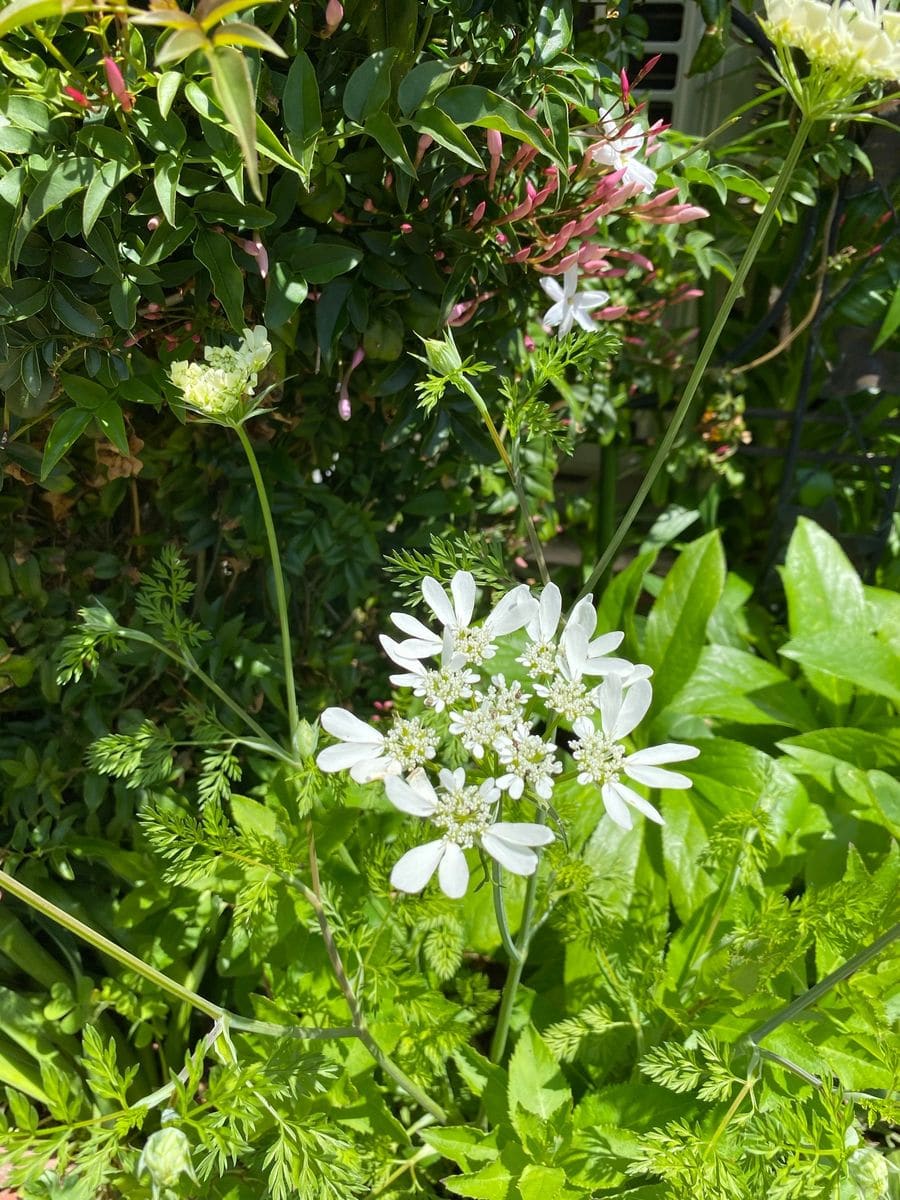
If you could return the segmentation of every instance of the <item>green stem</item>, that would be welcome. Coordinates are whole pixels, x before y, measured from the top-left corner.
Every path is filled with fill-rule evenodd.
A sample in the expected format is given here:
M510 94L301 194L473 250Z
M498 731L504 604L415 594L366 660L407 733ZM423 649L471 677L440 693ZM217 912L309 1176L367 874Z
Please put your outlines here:
M499 863L494 862L492 869L492 887L495 915L503 946L511 962L516 962L519 957L519 952L513 940L508 923L502 885L502 870Z
M299 726L299 718L293 669L293 659L285 582L276 532L265 485L253 447L243 425L234 426L247 458L256 489L265 527L272 566L277 608L281 637L289 729L289 744L292 751L296 751Z
M591 592L599 579L603 576L629 531L667 458L683 425L734 304L737 300L787 188L813 123L812 119L803 115L776 182L698 356L681 399L637 492L618 528L582 589L581 596Z
M493 443L512 483L523 518L531 547L543 584L550 583L550 577L541 543L537 535L527 498L525 494L520 475L507 450L488 410L486 403L481 395L471 382L463 376L458 385L472 400L484 422Z
M597 553L602 553L602 549L610 543L614 532L616 497L618 450L614 439L600 445L600 474L597 493L596 532ZM605 583L605 577L600 583Z
M537 870L528 878L521 924L516 949L516 957L511 958L503 990L498 1017L490 1049L490 1058L492 1062L499 1063L505 1051L514 1004L528 954L532 932L537 886Z
M133 971L177 999L190 1005L215 1021L221 1021L228 1027L245 1032L266 1036L295 1038L311 1040L354 1037L358 1036L357 1030L350 1027L323 1029L311 1027L284 1026L242 1017L227 1010L183 986L82 922L0 869L0 890L7 892L129 970Z
M752 1043L757 1044L779 1027L813 1004L839 983L846 979L879 954L900 936L900 922L891 928L873 943L843 964L768 1020L752 1031L747 1037Z

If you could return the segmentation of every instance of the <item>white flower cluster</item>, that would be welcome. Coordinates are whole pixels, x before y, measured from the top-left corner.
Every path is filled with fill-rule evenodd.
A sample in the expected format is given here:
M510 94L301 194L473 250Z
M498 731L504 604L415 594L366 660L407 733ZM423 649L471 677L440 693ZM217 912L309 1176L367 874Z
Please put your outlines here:
M228 417L252 395L257 385L258 375L270 358L272 351L265 327L257 326L252 329L244 329L241 344L237 347L205 347L204 362L179 361L172 364L169 370L172 381L182 391L185 405L204 416L213 417Z
M887 10L882 0L766 0L766 31L775 44L800 49L813 67L824 68L842 76L854 86L869 80L895 80L900 77L900 12Z
M455 898L465 894L470 874L464 851L476 847L513 873L530 876L538 866L536 848L551 843L555 835L541 819L566 768L554 736L559 727L572 732L570 776L584 785L598 784L608 816L626 829L632 826L631 808L660 823L663 817L625 779L653 788L687 788L692 781L662 765L696 757L697 748L671 743L630 752L624 743L648 711L651 701L650 668L611 656L625 636L620 631L596 636L598 617L590 596L581 600L563 622L561 591L549 583L536 598L524 584L509 591L483 621L473 622L477 587L471 573L458 571L447 592L431 577L422 581L423 598L441 627L436 631L408 613L392 613L391 621L406 638L381 637L382 645L400 671L390 677L396 687L410 689L421 702L422 716L396 717L384 734L339 707L324 710L321 726L339 741L318 753L317 764L325 772L347 770L358 783L384 778L388 797L399 810L426 819L439 830L439 837L406 853L393 868L391 883L404 892L419 892L436 871L444 893ZM524 800L537 808L538 822L500 820L503 805L519 807ZM466 757L469 765L450 771L434 764L442 745L450 749L454 763ZM508 673L525 676L525 683L491 667L499 653Z

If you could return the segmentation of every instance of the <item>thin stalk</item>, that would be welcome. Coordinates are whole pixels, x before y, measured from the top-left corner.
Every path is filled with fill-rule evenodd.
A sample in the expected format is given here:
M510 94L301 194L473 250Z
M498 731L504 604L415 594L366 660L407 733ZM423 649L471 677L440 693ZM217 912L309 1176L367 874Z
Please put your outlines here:
M790 181L814 121L803 115L776 182L694 365L681 399L633 500L612 538L584 586L580 595L589 593L606 571L629 531L667 458L687 417L696 394L734 304L738 298Z
M511 962L516 962L519 957L519 951L512 937L508 923L502 886L502 872L499 863L494 862L492 869L492 887L495 915L503 946Z
M524 490L519 472L504 444L489 412L485 401L469 379L463 376L458 385L472 400L484 422L493 443L512 483L525 525L532 551L534 555L543 584L550 583L550 577L541 543L537 535L529 505Z
M289 744L292 751L296 751L299 720L293 669L293 659L285 582L276 532L265 485L253 447L243 425L238 423L235 428L248 461L256 489L265 527L272 567L281 639L289 729Z
M602 553L602 549L609 544L615 530L615 515L618 451L615 441L600 444L600 474L597 491L596 526L596 541L597 553ZM606 581L600 580L601 585Z
M310 821L308 830L311 888L296 879L291 879L313 908L328 957L340 989L348 1006L356 1035L385 1073L423 1108L442 1124L448 1121L448 1114L395 1064L377 1043L370 1033L356 993L348 977L327 916L322 897L314 832Z
M312 1040L353 1037L358 1036L357 1030L348 1026L329 1029L294 1026L284 1026L242 1017L223 1008L180 984L63 910L4 871L0 868L0 890L6 891L110 958L154 984L168 994L230 1028L258 1035Z
M879 954L900 936L900 924L899 922L869 946L847 961L768 1020L749 1033L748 1038L752 1043L757 1044L779 1027L813 1004L839 983L846 979Z
M537 870L528 879L523 910L522 920L516 946L516 957L511 959L503 989L499 1013L490 1049L490 1061L497 1063L502 1059L506 1046L512 1014L520 982L528 954L532 932L537 885Z

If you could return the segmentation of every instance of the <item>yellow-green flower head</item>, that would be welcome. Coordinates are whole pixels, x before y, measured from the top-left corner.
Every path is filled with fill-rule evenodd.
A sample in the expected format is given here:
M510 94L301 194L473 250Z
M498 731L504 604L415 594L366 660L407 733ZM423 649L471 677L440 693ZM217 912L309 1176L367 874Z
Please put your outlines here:
M883 0L835 0L831 3L820 0L766 0L767 19L763 24L771 40L781 48L795 48L802 51L813 69L822 69L843 78L850 88L860 89L867 81L894 80L900 77L900 12L886 11Z
M241 344L237 347L205 347L203 363L180 361L172 364L169 371L173 383L182 391L185 405L199 414L212 418L233 418L253 395L261 372L273 352L264 326L257 326L252 329L244 329Z

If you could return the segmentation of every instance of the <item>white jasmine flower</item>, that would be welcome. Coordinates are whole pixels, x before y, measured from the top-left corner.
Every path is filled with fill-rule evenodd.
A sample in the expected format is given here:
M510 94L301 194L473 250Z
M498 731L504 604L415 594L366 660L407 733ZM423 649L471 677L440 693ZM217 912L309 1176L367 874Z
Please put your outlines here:
M391 885L409 894L421 891L437 870L440 888L448 897L456 899L464 895L469 883L469 870L464 851L477 845L514 874L532 875L539 861L533 847L545 845L554 840L553 832L542 824L494 822L495 805L501 793L491 778L478 785L466 785L464 769L439 771L440 790L436 790L422 770L415 772L408 781L389 776L385 784L390 801L401 811L428 819L442 831L441 837L410 850L397 862L391 874Z
M554 785L554 776L562 771L562 765L556 758L556 747L554 743L545 741L532 731L528 724L523 723L508 733L501 734L494 744L500 761L506 768L505 773L497 779L497 786L508 793L512 799L519 799L527 786L542 800L550 800Z
M543 315L542 322L552 327L558 327L558 336L562 338L569 333L575 324L588 331L596 330L597 324L590 313L606 304L610 297L606 291L586 292L578 292L578 275L577 266L573 265L564 272L562 285L553 277L545 276L540 279L540 286L554 303Z
M593 161L607 165L615 171L622 171L621 183L634 189L635 193L651 193L656 183L656 172L636 157L644 149L645 137L637 126L620 132L615 120L601 112L601 128L605 139L590 148Z
M657 823L663 823L663 819L655 807L621 780L623 775L638 783L655 788L689 788L692 781L685 775L665 769L662 764L696 758L700 750L688 745L668 743L628 754L620 741L632 732L647 713L652 699L652 687L646 679L640 679L626 689L618 675L609 675L597 691L602 728L597 729L589 719L581 717L573 723L578 740L573 744L572 754L579 768L577 779L581 784L595 783L600 785L604 806L613 821L624 828L632 828L629 805Z
M397 645L397 654L406 659L422 659L442 653L445 632L450 631L452 650L476 665L493 656L496 650L493 639L522 627L530 617L535 604L526 585L519 585L504 595L480 626L473 627L471 623L476 597L475 579L468 571L457 571L450 583L450 596L433 577L422 580L422 594L429 607L443 626L442 634L435 633L415 617L404 613L393 613L390 618L396 626L411 637Z
M392 639L383 634L379 639L392 660L405 669L403 673L391 675L390 680L396 687L411 687L416 696L422 698L427 706L439 712L463 699L470 699L474 694L474 686L480 681L477 673L467 669L465 657L453 651L450 630L445 632L440 668L435 669L426 668L420 660L406 659L400 653L400 646Z
M320 723L327 732L340 739L340 744L325 748L317 755L317 766L326 773L347 770L355 781L363 783L413 769L434 758L439 742L437 734L426 726L420 718L395 718L390 730L384 735L376 728L367 724L342 708L330 707L321 714Z

